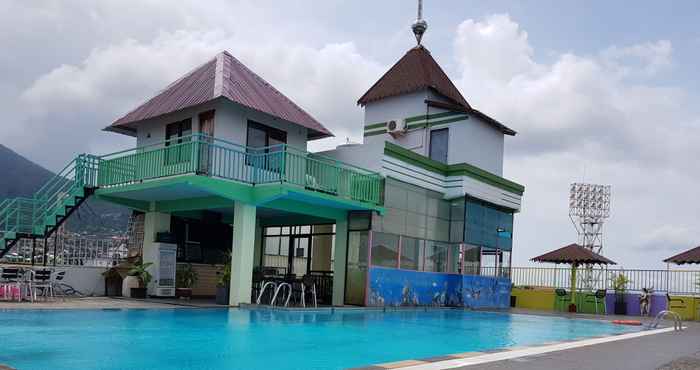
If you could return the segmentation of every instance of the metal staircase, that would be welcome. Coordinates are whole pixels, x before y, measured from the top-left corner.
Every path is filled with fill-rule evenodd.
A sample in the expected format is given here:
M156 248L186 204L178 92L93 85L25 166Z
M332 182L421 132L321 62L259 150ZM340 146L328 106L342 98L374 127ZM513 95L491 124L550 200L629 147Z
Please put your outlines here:
M94 156L82 154L77 157L45 184L30 198L20 197L6 200L0 203L0 258L7 254L20 239L25 238L37 239L50 237L94 191L97 183L97 167L99 159Z

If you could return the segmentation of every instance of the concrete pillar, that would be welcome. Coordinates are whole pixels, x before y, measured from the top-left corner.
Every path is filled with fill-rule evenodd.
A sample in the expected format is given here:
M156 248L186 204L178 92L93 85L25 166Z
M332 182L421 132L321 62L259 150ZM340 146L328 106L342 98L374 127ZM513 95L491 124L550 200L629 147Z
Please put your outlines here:
M254 262L255 247L256 213L256 206L237 201L234 206L233 239L231 258L231 275L229 305L234 306L251 302L252 280L252 274Z
M333 287L332 302L333 306L340 306L344 305L345 285L345 281L347 258L347 243L348 225L347 216L336 220L336 229L334 250Z
M263 243L263 228L258 219L255 227L254 260L254 267L261 267L261 262Z
M143 256L151 256L156 254L150 252L154 245L157 232L170 232L171 215L157 212L149 212L145 214L144 221L144 229L143 252ZM152 261L148 261L144 260L144 262L154 262Z
M154 250L156 248L155 245L156 234L160 232L170 232L171 215L157 212L149 212L145 214L144 221L144 235L142 255L143 259L143 263L152 262L156 262L151 258L157 255L158 251ZM125 284L123 284L123 294L126 296L130 296L129 288L133 285L137 286L139 284L132 281L127 282L125 278ZM153 278L149 284L148 290L149 294L154 294L155 285L156 283ZM152 265L147 269L154 277L157 266Z

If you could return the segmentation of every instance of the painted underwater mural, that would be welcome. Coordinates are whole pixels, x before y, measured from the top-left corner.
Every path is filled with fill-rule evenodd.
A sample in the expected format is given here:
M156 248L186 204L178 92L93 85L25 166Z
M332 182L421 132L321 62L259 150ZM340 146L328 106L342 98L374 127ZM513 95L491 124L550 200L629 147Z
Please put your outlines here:
M414 271L380 267L371 267L369 273L368 306L442 306L480 308L508 308L510 303L511 283L509 278Z

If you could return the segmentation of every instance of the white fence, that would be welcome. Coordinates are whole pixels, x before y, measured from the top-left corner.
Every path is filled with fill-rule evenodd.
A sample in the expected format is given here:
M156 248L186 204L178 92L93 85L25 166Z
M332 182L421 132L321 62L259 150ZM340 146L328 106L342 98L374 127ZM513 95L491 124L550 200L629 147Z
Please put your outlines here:
M115 265L127 257L128 251L126 238L121 237L109 238L97 238L78 235L63 235L59 234L57 238L51 237L46 240L46 246L44 239L21 239L3 258L0 262L7 263L30 264L51 266L83 266L106 267Z
M671 294L681 294L700 295L700 270L674 270L622 269L595 269L589 272L582 267L577 272L577 286L582 288L587 286L593 289L613 289L613 278L621 273L630 280L625 289L632 291L640 291L644 288L650 288L658 292L667 292ZM509 272L512 282L516 286L549 287L553 288L570 287L571 268L512 267ZM482 267L481 275L494 275L494 269Z

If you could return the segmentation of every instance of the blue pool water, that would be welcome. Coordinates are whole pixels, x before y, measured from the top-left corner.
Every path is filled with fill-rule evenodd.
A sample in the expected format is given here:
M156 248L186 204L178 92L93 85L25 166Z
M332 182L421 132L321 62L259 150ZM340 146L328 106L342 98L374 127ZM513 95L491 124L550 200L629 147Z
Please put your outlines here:
M455 310L417 310L386 312L363 310L338 310L334 312L278 312L258 310L216 309L129 309L125 310L1 310L0 363L24 370L39 369L267 369L336 369L409 359L416 359L461 352L485 350L511 346L537 344L550 341L572 339L638 330L597 321Z

